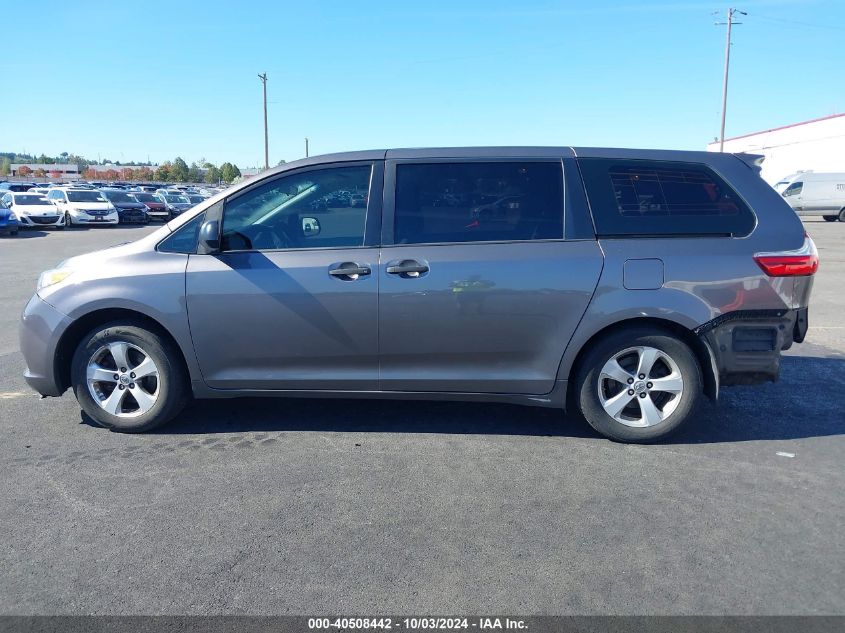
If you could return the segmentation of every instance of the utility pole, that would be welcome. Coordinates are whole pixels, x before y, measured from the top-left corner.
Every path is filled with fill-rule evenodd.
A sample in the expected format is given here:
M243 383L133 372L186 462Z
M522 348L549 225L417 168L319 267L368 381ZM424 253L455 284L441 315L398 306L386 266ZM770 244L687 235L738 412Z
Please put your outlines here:
M309 157L309 138L307 137L305 137L305 154L306 158Z
M267 103L267 74L265 73L257 75L263 84L263 97L264 119L264 136L265 170L269 169L269 155L268 132Z
M747 15L747 13L734 8L729 8L727 15L727 22L720 22L715 24L720 25L727 25L726 35L725 58L722 105L720 136L720 152L724 151L727 98L730 59L731 33L733 24L743 24L740 22L734 22L734 14L738 13L742 15Z

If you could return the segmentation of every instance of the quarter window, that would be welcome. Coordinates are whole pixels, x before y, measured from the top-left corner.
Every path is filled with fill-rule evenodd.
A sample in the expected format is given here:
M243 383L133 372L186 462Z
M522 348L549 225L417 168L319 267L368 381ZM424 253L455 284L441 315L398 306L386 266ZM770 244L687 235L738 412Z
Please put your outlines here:
M350 166L310 170L277 178L248 191L227 203L224 213L222 241L223 250L261 250L315 248L343 248L363 246L372 170L372 165Z
M733 189L713 171L703 164L639 160L619 161L604 159L580 159L579 163L599 236L654 235L660 236L683 235L704 235L745 236L753 229L755 221L754 215Z
M158 250L162 252L193 254L197 252L199 230L206 214L202 213L187 222L159 244Z
M560 162L475 162L465 163L397 164L394 239L396 244L441 243L556 239L563 238L563 198L562 167Z

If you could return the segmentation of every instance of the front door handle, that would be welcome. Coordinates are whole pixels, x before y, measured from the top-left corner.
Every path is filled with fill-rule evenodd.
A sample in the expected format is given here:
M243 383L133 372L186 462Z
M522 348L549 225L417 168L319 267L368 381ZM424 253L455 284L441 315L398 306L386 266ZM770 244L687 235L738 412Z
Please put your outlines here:
M371 274L371 270L369 266L362 266L353 262L344 262L328 270L330 275L344 280L353 281L357 280L361 276L366 276Z
M386 272L389 274L393 274L400 275L406 278L416 278L429 271L429 267L426 263L421 263L415 260L404 260L389 264L386 268Z

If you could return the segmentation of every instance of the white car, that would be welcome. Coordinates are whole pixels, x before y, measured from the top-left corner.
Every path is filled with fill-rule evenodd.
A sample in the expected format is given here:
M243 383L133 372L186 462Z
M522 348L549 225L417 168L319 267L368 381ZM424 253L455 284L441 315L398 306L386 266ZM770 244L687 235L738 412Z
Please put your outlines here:
M59 228L63 229L65 225L64 216L42 195L29 192L6 192L0 200L17 215L21 228L30 227Z
M118 213L113 204L106 199L100 191L90 189L70 188L52 189L48 194L47 198L64 217L66 226L99 224L100 225L117 225L119 221Z

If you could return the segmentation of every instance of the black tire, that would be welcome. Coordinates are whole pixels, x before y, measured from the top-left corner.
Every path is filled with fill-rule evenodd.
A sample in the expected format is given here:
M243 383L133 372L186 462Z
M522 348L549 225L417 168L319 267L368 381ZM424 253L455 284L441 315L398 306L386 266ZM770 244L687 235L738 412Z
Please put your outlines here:
M82 409L97 424L115 431L130 433L142 433L159 427L170 421L184 408L190 397L187 375L183 365L180 352L170 340L142 324L129 321L118 321L99 326L87 334L79 344L73 357L71 367L71 381L73 390ZM89 361L96 352L104 346L116 342L125 342L138 347L154 362L158 370L157 395L155 402L147 412L131 417L123 417L109 413L93 398L87 383L87 369Z
M828 222L834 222L838 220L838 216L834 215L827 215L823 216L823 219Z
M703 381L699 364L692 350L680 339L660 329L640 326L621 329L599 340L586 354L577 373L574 395L578 408L588 423L599 433L613 440L634 443L649 443L663 439L675 432L692 417L699 404L703 391ZM599 378L605 363L623 351L638 346L654 348L667 355L677 366L683 380L683 389L675 409L664 419L653 426L637 427L629 426L615 419L604 408L599 397ZM670 397L655 393L655 398ZM631 402L639 402L635 396Z
M69 212L65 211L65 227L68 228L73 228L73 223L72 218Z
M845 208L844 208L842 209L841 209L838 215L838 218L840 222L845 222Z

